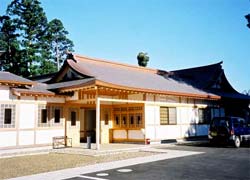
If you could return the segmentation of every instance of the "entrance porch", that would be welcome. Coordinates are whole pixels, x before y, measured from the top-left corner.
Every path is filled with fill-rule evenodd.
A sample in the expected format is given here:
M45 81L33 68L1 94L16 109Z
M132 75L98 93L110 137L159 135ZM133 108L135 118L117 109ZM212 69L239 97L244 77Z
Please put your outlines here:
M96 143L95 148L100 150L100 144L106 144L119 142L120 143L128 143L126 142L139 143L144 144L145 140L145 134L144 107L144 101L140 100L116 99L112 96L108 96L104 97L103 94L99 95L98 93L94 94L86 94L85 95L86 91L79 91L77 97L72 97L70 101L68 101L67 106L67 111L65 115L66 119L65 128L65 135L70 138L72 138L72 143L73 147L80 147L82 142L83 143L87 141L87 137L91 137L91 142Z

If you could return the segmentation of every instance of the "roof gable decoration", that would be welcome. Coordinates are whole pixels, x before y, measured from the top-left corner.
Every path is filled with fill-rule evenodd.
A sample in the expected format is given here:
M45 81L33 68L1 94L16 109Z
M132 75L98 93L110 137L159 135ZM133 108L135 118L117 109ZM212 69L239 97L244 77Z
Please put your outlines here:
M50 80L45 83L50 84L65 82L79 80L92 78L94 77L90 76L86 73L81 73L70 66L68 61L74 61L72 62L76 63L78 62L74 59L67 60L69 59L65 60L64 64L58 73L53 76Z

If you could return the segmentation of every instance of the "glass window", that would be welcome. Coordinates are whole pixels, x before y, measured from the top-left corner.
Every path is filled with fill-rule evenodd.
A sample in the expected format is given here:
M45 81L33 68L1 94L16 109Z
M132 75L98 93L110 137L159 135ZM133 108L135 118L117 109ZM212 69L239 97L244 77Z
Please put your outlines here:
M55 109L54 112L54 119L55 117L54 122L56 123L60 123L60 109Z
M71 126L76 126L76 112L75 111L71 111Z
M136 114L136 123L137 127L140 127L142 124L142 114Z
M125 127L127 126L127 115L123 114L122 117L122 126Z
M109 114L107 112L105 115L105 120L104 118L105 124L106 125L110 124L109 123Z
M118 126L120 125L120 119L119 115L115 115L115 125Z
M5 110L4 117L4 124L11 124L11 109L10 108L6 108Z
M47 123L47 109L42 109L41 112L41 123Z
M130 114L130 124L133 125L134 123L134 115L132 114Z

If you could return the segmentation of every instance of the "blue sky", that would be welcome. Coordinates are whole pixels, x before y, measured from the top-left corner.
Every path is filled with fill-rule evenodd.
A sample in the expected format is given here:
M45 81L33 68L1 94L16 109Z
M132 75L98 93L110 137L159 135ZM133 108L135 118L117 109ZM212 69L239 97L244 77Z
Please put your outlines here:
M56 18L60 19L63 23L65 27L70 33L69 37L75 44L75 52L78 54L137 65L136 57L139 51L147 52L150 58L148 67L169 70L173 70L205 65L223 61L223 68L229 81L238 92L250 89L250 29L246 27L247 22L244 16L250 12L250 0L133 0L41 0L42 6L49 20ZM3 14L10 0L0 0L0 14Z

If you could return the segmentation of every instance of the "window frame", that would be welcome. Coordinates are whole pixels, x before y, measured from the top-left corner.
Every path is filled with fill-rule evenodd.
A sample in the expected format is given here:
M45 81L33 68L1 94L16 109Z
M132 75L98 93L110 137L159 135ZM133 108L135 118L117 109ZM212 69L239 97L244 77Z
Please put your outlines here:
M160 125L177 125L177 109L176 107L160 106ZM173 117L171 117L170 109L174 109L175 110L174 121L174 123L171 122L174 120L171 120L169 119ZM167 112L164 112L165 111Z
M4 125L11 125L12 123L12 109L10 108L5 108L4 111ZM9 117L7 117L8 114Z
M16 128L16 105L14 104L0 104L0 129L3 128ZM7 119L7 115L11 117L9 117Z

